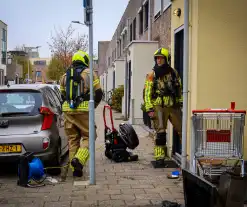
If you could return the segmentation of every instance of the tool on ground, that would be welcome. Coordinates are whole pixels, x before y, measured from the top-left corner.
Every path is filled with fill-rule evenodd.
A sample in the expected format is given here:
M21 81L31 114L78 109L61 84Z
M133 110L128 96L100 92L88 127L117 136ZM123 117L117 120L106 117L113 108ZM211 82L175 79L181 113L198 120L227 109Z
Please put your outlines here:
M107 158L112 160L116 162L120 162L137 161L138 159L138 155L135 155L126 149L128 148L132 150L136 148L139 144L139 140L137 135L132 125L125 123L120 124L119 127L119 133L117 130L114 126L113 119L112 109L109 105L105 105L103 110L103 114L105 130L105 155ZM106 124L106 109L108 109L110 114L111 128Z
M192 144L191 144L193 160L192 166L192 171L212 181L214 180L217 181L222 173L237 166L240 161L241 165L241 176L245 175L244 174L244 162L243 158L244 146L244 130L246 110L235 110L235 104L231 103L231 109L216 109L194 110L192 120Z
M178 179L180 175L180 171L178 170L174 171L173 171L166 177L169 179Z
M46 177L45 175L44 168L43 164L39 158L33 156L33 153L28 152L23 155L20 156L20 160L18 166L18 179L17 183L19 186L26 187L39 187L45 185L43 184L42 184ZM37 185L34 185L30 184L31 179L37 183Z

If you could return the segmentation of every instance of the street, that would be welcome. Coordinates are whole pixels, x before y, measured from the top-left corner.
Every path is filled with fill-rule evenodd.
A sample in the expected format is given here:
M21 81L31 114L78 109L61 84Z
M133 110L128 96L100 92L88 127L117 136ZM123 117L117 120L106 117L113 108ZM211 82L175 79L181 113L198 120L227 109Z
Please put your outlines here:
M8 169L8 166L1 167L0 182L0 207L43 207L92 206L161 206L161 201L166 200L175 201L180 203L184 203L183 199L182 182L177 180L171 180L167 179L167 174L174 169L153 169L150 162L153 158L153 146L152 139L148 137L148 133L140 126L134 126L139 137L140 144L134 152L139 155L139 161L134 163L123 163L119 164L113 163L105 158L103 145L104 141L104 126L102 114L103 104L100 104L96 112L95 117L97 125L97 130L98 138L96 142L96 186L85 185L85 181L89 180L88 173L90 171L86 167L83 179L73 181L70 171L67 180L63 183L52 184L48 183L45 187L31 188L25 188L17 186L16 168ZM114 118L119 118L122 114L114 113ZM116 127L123 121L115 120Z

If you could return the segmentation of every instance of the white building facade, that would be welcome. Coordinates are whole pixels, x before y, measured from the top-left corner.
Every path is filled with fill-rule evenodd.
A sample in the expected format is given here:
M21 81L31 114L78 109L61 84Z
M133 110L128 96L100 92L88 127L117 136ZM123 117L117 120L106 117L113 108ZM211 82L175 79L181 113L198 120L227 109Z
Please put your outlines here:
M0 54L0 85L4 85L5 83L5 78L7 73L6 69L7 63L7 24L0 20L0 41L1 39L0 49L1 53Z

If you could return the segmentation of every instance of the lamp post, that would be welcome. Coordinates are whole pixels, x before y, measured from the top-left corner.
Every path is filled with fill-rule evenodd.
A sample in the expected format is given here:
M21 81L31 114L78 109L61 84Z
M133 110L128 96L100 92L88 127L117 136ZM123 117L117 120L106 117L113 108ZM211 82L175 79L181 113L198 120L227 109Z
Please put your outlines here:
M90 182L91 186L96 184L95 175L95 121L94 100L93 79L93 0L83 0L84 14L84 24L79 21L72 21L72 23L74 23L88 26L89 30L89 43L90 71L90 91L89 110L89 141L90 161L89 167L90 173Z
M77 24L86 25L84 24L79 21L70 21L73 23Z
M90 139L89 141L90 147L89 145L90 153L90 182L91 186L96 184L95 175L95 121L94 100L93 79L93 0L85 0L83 1L84 11L84 22L89 28L89 46L90 66L90 91L89 112L89 135Z

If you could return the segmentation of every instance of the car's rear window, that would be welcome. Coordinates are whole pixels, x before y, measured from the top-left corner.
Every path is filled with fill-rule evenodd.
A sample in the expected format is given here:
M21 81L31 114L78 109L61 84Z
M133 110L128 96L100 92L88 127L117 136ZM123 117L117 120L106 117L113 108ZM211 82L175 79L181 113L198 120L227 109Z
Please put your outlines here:
M0 113L22 113L22 111L24 116L26 112L26 115L37 115L42 104L42 97L40 92L39 91L29 90L23 90L25 91L17 90L12 90L8 91L4 90L0 91Z

